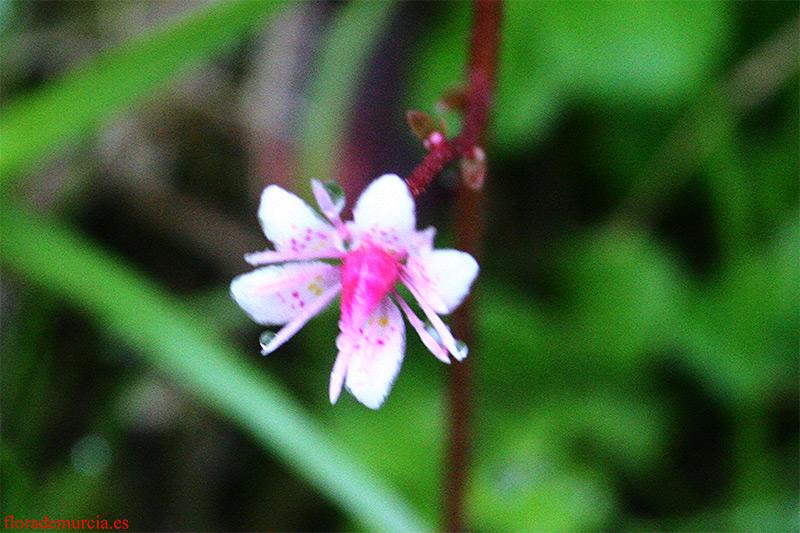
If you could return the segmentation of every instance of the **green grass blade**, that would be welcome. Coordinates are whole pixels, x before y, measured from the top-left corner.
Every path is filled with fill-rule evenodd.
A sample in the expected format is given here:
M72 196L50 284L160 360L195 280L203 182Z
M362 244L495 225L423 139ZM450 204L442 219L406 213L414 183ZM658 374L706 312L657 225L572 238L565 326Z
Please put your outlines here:
M283 3L274 1L247 1L243 2L218 2L196 11L186 18L159 28L151 34L129 41L100 54L91 61L36 91L19 96L5 105L0 120L0 131L2 135L2 152L0 156L0 180L4 181L46 153L64 145L70 137L75 137L102 118L110 116L131 105L183 72L185 68L217 50L261 21Z
M174 378L177 383L206 402L209 406L246 429L264 448L273 452L327 495L345 511L369 529L385 531L419 531L429 529L401 499L378 479L358 465L331 442L322 428L274 381L264 375L209 323L193 313L180 301L165 294L161 288L67 226L32 214L5 198L1 216L3 238L0 247L3 266L17 276L58 295L89 311L107 331L133 346L151 363Z

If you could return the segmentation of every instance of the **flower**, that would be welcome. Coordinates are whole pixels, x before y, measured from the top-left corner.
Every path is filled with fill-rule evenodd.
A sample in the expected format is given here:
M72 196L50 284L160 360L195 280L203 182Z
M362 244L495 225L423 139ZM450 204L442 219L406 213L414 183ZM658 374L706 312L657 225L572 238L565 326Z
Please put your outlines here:
M315 197L326 221L297 196L273 184L263 191L258 214L264 233L275 249L246 255L245 260L255 266L268 265L237 277L231 282L231 293L235 301L257 322L264 325L285 325L275 334L262 334L262 352L265 356L280 346L341 293L340 333L336 341L338 352L331 375L329 394L331 404L337 401L343 385L365 406L376 409L383 403L399 371L405 353L405 328L401 309L428 349L441 361L449 363L448 352L458 361L467 356L466 346L456 340L439 315L450 313L462 302L478 272L478 264L470 254L451 249L433 250L434 227L417 232L414 201L404 181L396 175L386 174L373 181L362 194L353 209L353 221L343 222L340 216L344 203L343 194L331 195L328 187L315 180L312 185ZM415 298L431 325L426 326L395 289L401 281Z

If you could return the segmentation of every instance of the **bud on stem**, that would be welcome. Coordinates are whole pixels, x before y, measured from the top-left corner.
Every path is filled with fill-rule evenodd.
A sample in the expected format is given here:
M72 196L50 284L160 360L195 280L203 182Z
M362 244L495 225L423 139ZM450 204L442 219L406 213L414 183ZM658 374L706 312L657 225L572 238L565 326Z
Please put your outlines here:
M460 160L460 167L462 176L465 184L472 190L480 190L483 186L487 170L486 153L481 147L476 145L469 150Z

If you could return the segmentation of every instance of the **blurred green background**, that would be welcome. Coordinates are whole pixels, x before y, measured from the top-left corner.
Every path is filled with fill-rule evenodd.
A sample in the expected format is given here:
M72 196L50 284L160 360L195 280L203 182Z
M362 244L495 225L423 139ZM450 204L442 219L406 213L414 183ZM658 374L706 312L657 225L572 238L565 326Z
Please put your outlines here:
M309 178L338 179L352 201L367 182L385 171L407 176L425 153L403 123L406 108L434 112L441 93L463 81L470 12L468 3L118 2L5 2L1 3L0 185L2 194L2 399L1 516L127 519L132 530L416 530L440 525L445 428L444 368L411 333L403 370L384 408L371 412L345 394L334 408L327 401L327 382L335 354L336 305L268 359L259 356L258 328L229 300L228 283L247 268L241 255L266 247L255 216L259 192L274 182L309 198ZM479 342L470 350L475 376L474 450L467 505L468 520L478 530L717 530L785 531L798 529L798 242L798 6L796 2L511 2L507 4L486 191L490 210L478 295ZM447 169L417 205L420 225L438 225L437 246L451 246L450 210L456 173ZM444 114L455 132L459 117Z

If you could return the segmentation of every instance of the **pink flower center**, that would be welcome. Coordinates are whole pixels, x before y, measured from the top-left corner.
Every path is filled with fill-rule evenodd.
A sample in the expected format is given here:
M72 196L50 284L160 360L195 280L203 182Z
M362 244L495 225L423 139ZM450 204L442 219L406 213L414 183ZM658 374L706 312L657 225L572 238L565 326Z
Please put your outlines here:
M344 258L342 269L341 324L342 329L353 330L361 327L369 315L394 286L398 278L400 266L398 259L383 249L370 242L365 242L359 248L348 253Z

